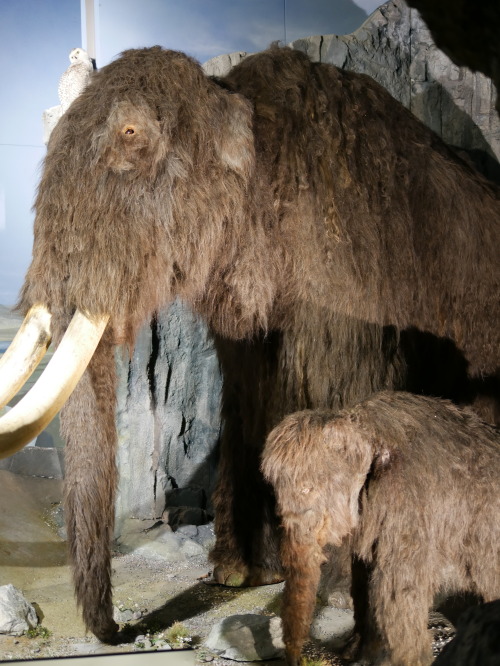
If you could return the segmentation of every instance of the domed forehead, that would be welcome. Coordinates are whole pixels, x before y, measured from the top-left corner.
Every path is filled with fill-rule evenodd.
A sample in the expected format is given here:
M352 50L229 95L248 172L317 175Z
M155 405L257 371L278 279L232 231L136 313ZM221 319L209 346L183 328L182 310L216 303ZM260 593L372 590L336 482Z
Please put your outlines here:
M169 51L155 47L151 49L130 50L125 52L118 58L95 74L80 101L82 112L99 117L98 122L112 114L116 115L116 108L120 108L120 114L126 108L125 101L129 104L129 112L134 106L141 107L143 114L146 107L152 108L155 119L168 121L177 116L179 108L192 108L194 98L197 104L203 104L214 92L215 84L208 79L198 63L181 52Z
M120 89L125 92L160 92L164 94L173 87L174 91L187 89L194 84L199 84L206 80L206 76L198 62L181 52L165 50L158 47L154 47L150 49L139 49L126 51L114 61L101 69L96 77L95 81L111 87L110 92Z

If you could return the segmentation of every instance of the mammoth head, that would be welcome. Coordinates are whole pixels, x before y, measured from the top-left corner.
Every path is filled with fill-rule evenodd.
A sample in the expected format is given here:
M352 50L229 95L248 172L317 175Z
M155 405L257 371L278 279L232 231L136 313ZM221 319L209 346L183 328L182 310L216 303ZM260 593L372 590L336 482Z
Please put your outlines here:
M0 423L0 455L9 455L44 427L76 384L106 327L112 331L114 341L132 343L138 327L153 311L180 296L195 303L205 291L210 276L231 263L242 232L248 186L254 171L254 149L251 105L243 98L224 89L205 76L199 64L184 54L155 47L129 51L91 77L91 82L61 118L50 139L36 201L33 256L21 294L19 306L28 316L26 324L2 361L0 375L5 387L0 393L0 400L4 405L29 376L46 349L51 333L60 339L62 327L75 317L51 363L50 390L44 382L19 417L17 405Z
M354 425L348 416L338 415L331 411L308 410L287 416L268 436L262 462L262 472L275 490L279 512L285 528L297 542L315 540L322 546L327 543L337 545L357 527L359 516L359 497L374 459L374 446L365 433Z
M129 327L178 294L196 298L196 292L202 289L215 259L216 235L241 203L235 194L252 175L254 157L251 108L244 99L221 88L206 77L198 64L184 54L155 48L128 51L93 76L90 84L65 113L51 136L35 206L36 211L33 258L22 292L21 307L26 310L35 303L44 303L52 313L80 310L93 315L109 313L116 328Z

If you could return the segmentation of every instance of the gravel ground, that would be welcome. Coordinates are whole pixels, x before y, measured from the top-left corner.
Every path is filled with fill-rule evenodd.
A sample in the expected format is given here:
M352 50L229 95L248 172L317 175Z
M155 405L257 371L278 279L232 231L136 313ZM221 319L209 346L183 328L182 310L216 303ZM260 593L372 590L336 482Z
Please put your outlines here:
M116 552L113 558L114 604L142 615L125 626L124 643L113 647L104 645L91 635L86 633L74 601L70 570L66 560L66 545L47 516L52 515L60 500L62 484L56 480L22 477L0 470L0 505L4 509L0 514L0 585L11 583L22 591L28 601L34 604L47 635L13 637L0 635L0 661L37 658L138 651L147 641L135 642L138 636L156 639L175 622L181 622L187 629L199 663L208 661L217 666L230 666L232 662L215 657L202 648L202 644L214 624L227 616L246 613L279 614L283 584L244 589L228 588L214 584L211 579L211 568L206 552L177 562L169 562L147 549L147 556L139 549L128 553ZM309 643L305 651L311 658L321 658L333 666L347 664L321 645ZM436 638L435 644L436 652L451 637L452 628L436 615L431 626ZM283 662L274 660L276 666Z

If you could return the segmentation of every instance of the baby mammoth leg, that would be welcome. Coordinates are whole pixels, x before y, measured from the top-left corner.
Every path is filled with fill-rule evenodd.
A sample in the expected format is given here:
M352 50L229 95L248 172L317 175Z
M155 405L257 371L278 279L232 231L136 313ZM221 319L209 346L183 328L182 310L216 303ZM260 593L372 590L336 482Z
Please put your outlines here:
M423 570L402 565L395 558L393 566L383 569L375 567L369 589L369 602L374 614L375 620L382 644L387 648L387 663L393 666L429 666L433 660L431 635L427 628L429 611L432 601L432 594Z
M474 592L476 592L482 597L484 602L489 602L500 598L500 563L498 555L498 545L495 538L491 538L494 531L494 522L488 524L488 529L491 534L484 534L484 538L480 541L480 555L472 556L469 561L469 574L475 586ZM488 566L484 562L493 563Z
M351 594L353 603L355 624L352 636L342 651L342 656L349 661L358 661L361 657L369 663L376 663L382 653L382 647L380 637L369 600L369 583L372 573L372 567L354 554L351 559Z

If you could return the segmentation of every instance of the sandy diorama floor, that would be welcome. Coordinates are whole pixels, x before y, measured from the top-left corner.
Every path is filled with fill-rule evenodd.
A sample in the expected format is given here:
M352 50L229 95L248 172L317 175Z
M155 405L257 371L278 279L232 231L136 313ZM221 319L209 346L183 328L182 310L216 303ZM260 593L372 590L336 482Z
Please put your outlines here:
M244 613L279 614L282 584L256 588L236 589L210 584L211 565L205 555L199 555L183 562L167 563L163 560L134 553L123 554L117 553L113 559L114 600L129 608L139 608L143 613L142 619L130 623L130 642L111 647L103 644L85 630L74 600L70 569L67 563L66 544L58 535L49 517L51 509L61 501L61 481L15 475L6 471L0 471L0 585L13 584L37 610L42 625L50 634L33 637L0 635L0 661L49 657L137 651L134 638L148 631L153 634L168 628L178 620L188 629L199 661L213 660L203 649L202 643L215 623L224 617ZM331 664L342 664L332 654L325 654ZM212 663L231 665L231 661L216 658ZM312 653L318 650L311 646Z
M114 602L135 610L139 608L143 615L140 620L129 622L129 643L111 647L100 643L93 635L86 632L74 599L70 568L67 561L66 542L58 536L51 513L62 500L62 482L55 479L22 476L0 469L0 585L12 584L22 592L27 600L35 606L43 631L36 637L0 635L0 663L15 659L29 659L136 651L140 649L134 642L135 637L146 633L157 634L179 620L188 630L198 658L211 659L201 645L214 624L225 617L245 613L274 614L279 613L283 584L256 588L236 589L210 584L211 565L206 555L199 555L180 562L168 562L160 558L132 551L126 554L116 552L113 559ZM19 328L22 319L0 304L0 356ZM58 432L58 424L56 420L46 429L52 439L51 445L62 446ZM25 393L43 370L51 355L50 350L24 388ZM330 653L325 653L331 665L343 663ZM232 661L215 658L213 664L231 666ZM307 650L314 655L321 649L311 644ZM12 407L22 394L9 403Z

